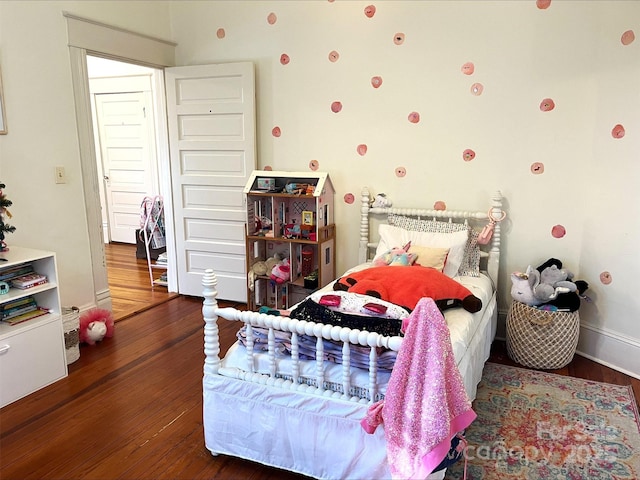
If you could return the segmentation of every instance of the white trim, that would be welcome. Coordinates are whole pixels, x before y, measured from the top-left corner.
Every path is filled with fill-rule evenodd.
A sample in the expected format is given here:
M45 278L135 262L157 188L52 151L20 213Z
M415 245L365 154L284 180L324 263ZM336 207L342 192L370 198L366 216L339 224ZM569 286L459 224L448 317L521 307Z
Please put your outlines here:
M118 57L130 59L149 66L160 67L171 66L175 64L175 48L177 44L171 41L142 34L75 15L65 11L62 16L66 17L69 46L81 48L91 52L96 52L109 55L111 57Z
M577 353L596 362L614 369L620 372L635 378L640 379L640 343L634 339L610 330L582 323L580 336L577 349Z

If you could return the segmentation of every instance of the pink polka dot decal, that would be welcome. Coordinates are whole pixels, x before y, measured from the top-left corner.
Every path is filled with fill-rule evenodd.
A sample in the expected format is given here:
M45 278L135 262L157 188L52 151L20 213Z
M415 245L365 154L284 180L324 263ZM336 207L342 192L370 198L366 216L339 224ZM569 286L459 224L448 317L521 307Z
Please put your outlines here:
M434 210L440 210L438 211L446 210L446 203L443 201L436 201L434 204Z
M627 30L622 34L621 39L621 43L626 46L627 45L631 44L635 39L635 35L633 31L634 30Z
M279 126L275 126L272 130L272 135L277 138L281 136L281 130Z
M464 161L467 162L468 162L474 159L476 155L476 154L473 150L469 149L465 149L462 156Z
M272 12L267 16L267 20L268 24L272 25L276 23L277 19L277 17L275 13Z
M411 124L412 123L416 124L420 122L420 115L419 113L414 111L415 112L411 112L408 116L408 120Z
M541 111L545 112L553 110L555 108L555 104L553 100L549 98L544 98L541 103L539 107Z
M225 37L226 33L224 28L219 28L216 33L216 35L218 39L222 39Z
M270 166L268 165L266 166L265 166L263 170L266 171L271 171L274 169Z
M600 275L600 280L602 284L607 285L611 284L613 279L612 280L612 275L607 271L603 271Z
M347 204L353 204L355 200L355 198L353 194L352 193L348 193L344 195L344 202Z
M286 65L290 63L290 58L287 54L283 53L280 58L280 62L282 65Z
M398 45L402 45L404 43L405 39L405 34L400 32L394 35L394 44Z
M383 82L382 77L378 76L375 76L371 78L371 85L375 88L377 89L378 88L382 85Z
M566 230L564 226L560 225L556 225L552 227L551 233L554 238L561 238L565 236L566 234Z
M395 172L396 176L399 178L405 177L407 172L405 167L396 167Z
M342 103L338 101L336 101L331 104L331 111L334 113L339 113L342 109Z
M375 15L376 11L376 7L373 5L368 5L370 6L366 6L364 10L364 13L366 17L371 18Z
M366 144L361 144L357 146L357 152L360 156L364 156L367 152L368 148Z
M619 124L618 124L613 127L613 128L611 132L612 137L616 139L619 139L624 137L626 132L623 126Z
M549 8L550 4L551 4L551 0L536 0L536 5L538 9L542 9L543 10Z
M463 74L467 75L471 75L475 72L475 67L473 63L471 62L466 62L466 63L462 65L461 70Z
M331 51L328 56L329 61L333 62L334 63L338 61L339 59L339 54L338 52L334 50L335 51Z
M309 166L310 170L315 171L317 171L319 167L319 163L318 160L312 160L309 162Z
M544 173L544 164L540 162L534 162L533 164L532 162L530 169L533 174L538 175Z
M483 92L484 87L483 86L481 83L475 83L471 86L470 91L471 93L476 96L480 96Z

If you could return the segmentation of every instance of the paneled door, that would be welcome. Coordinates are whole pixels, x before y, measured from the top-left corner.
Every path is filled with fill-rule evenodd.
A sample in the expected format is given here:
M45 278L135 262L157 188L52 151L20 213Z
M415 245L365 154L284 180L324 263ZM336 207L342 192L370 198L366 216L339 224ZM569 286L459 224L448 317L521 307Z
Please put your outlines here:
M141 91L130 93L102 93L94 95L100 154L104 176L104 183L108 218L109 236L108 240L116 242L135 243L135 230L140 227L140 207L143 198L158 189L154 180L155 170L155 162L153 114L151 107L150 92Z
M177 258L178 290L180 294L202 296L201 277L207 268L212 268L217 274L219 298L246 303L245 225L246 211L243 189L251 173L256 167L254 67L251 62L227 64L177 67L165 69L171 171Z

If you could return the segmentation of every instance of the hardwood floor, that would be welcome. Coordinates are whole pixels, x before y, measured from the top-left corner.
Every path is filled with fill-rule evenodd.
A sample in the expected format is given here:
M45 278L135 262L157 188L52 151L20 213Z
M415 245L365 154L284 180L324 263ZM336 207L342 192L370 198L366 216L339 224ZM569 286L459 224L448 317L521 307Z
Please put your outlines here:
M177 296L122 320L116 324L114 337L93 346L81 345L79 359L70 365L68 377L0 410L0 476L3 480L24 479L209 479L286 480L306 477L227 456L213 457L204 446L202 419L203 326L201 298ZM616 384L633 385L636 399L640 398L640 381L576 355L570 365L556 373ZM224 354L235 339L236 323L220 322L221 349ZM490 362L514 364L507 356L503 342L496 342Z
M136 246L131 244L117 243L105 244L106 259L108 275L108 281L112 299L112 309L114 320L118 321L141 312L147 309L176 297L176 293L169 293L166 286L152 286L146 259L136 259ZM160 270L154 270L154 279L161 274Z

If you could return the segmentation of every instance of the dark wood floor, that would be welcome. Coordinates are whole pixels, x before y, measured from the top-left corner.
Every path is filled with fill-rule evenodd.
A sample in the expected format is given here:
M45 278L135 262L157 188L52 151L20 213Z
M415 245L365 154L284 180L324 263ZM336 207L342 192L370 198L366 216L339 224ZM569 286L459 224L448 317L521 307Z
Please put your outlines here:
M105 244L105 250L109 285L112 301L112 309L114 320L118 321L141 312L153 306L174 298L177 294L168 292L167 286L152 286L146 259L136 259L136 246L131 244L117 243ZM153 270L154 278L160 276L161 270Z
M22 479L220 479L277 480L298 479L302 476L226 456L212 457L204 446L202 419L203 324L200 298L179 296L119 321L116 325L114 337L93 346L81 346L80 358L69 366L68 377L0 410L0 476L3 480ZM569 366L554 372L593 380L633 386L636 398L640 398L640 382L577 355ZM221 322L220 335L222 352L235 340L235 322ZM513 365L508 358L503 343L497 341L490 361Z

